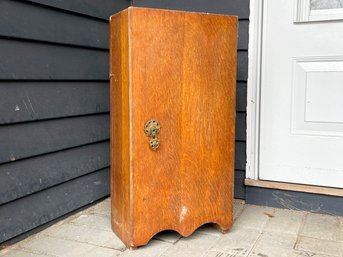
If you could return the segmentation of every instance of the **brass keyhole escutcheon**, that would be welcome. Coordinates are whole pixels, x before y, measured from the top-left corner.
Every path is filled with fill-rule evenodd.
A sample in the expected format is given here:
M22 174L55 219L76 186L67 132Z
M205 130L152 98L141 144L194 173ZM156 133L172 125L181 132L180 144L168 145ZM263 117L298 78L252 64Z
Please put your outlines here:
M160 142L157 137L157 136L160 132L160 125L158 121L154 119L150 119L152 120L147 121L144 126L144 131L147 136L150 137L149 144L152 150L157 150L160 144Z

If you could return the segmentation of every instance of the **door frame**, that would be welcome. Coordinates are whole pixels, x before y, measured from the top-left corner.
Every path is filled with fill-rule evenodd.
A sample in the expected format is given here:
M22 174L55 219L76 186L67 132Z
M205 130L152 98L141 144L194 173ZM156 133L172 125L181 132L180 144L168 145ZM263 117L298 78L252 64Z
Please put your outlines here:
M259 147L260 139L259 141L260 131L260 102L261 80L262 43L263 34L263 6L264 0L250 0L249 34L248 61L248 71L247 94L247 141L246 154L247 158L246 167L246 179L259 180Z

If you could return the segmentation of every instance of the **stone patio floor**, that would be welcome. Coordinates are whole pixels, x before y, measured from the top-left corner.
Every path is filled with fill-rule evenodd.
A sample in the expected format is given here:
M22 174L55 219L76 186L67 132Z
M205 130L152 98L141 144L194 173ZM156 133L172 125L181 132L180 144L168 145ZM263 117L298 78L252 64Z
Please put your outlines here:
M174 232L163 232L154 237L147 246L141 247L133 251L128 251L118 238L112 233L110 223L110 198L69 217L26 239L0 251L0 256L13 257L79 257L112 257L116 256L125 257L221 257L247 256L268 257L299 256L311 256L322 257L343 256L343 217L338 217L327 215L314 214L306 212L263 207L245 204L241 201L235 201L234 215L235 219L233 228L228 234L222 234L207 224L200 228L191 236L184 239Z

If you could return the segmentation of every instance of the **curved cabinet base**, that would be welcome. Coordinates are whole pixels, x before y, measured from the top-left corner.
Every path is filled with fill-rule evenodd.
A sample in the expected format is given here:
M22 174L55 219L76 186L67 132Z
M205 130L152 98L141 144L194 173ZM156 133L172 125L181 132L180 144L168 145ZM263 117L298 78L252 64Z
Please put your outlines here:
M211 224L218 230L222 233L226 233L229 232L232 227L232 219L231 221L219 222L209 221L203 222L198 225L193 226L195 227L188 226L184 224L180 224L180 226L172 228L168 227L169 228L163 228L159 230L155 231L146 231L146 234L137 236L133 234L130 241L129 237L125 237L127 236L122 237L121 239L126 246L129 250L134 250L141 246L147 245L151 239L159 233L165 231L169 230L170 231L174 231L181 235L183 237L187 237L192 235L197 229L206 224ZM113 227L113 231L118 235L117 230L119 228L114 225Z

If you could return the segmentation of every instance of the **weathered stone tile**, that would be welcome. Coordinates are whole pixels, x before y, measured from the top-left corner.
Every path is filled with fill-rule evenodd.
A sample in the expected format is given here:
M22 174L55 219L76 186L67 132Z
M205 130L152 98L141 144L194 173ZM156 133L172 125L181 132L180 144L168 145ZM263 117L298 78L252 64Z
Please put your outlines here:
M127 250L119 256L122 257L158 257L162 255L168 248L172 246L172 244L160 241L155 240L151 240L148 244L148 245L140 247L134 250Z
M151 240L148 245L129 252L111 230L110 217L110 198L107 199L50 227L43 231L20 242L15 245L0 251L0 257L79 257L115 257L119 256L148 257L238 257L246 256L261 257L343 257L343 218L293 211L267 208L243 204L243 202L235 201L235 215L237 219L234 223L233 229L224 235L210 225L201 226L191 237L181 239L178 233L169 231L156 235L155 240ZM300 226L301 227L300 236L296 243L296 236ZM305 215L309 216L303 220Z
M294 255L295 254L293 249L286 249L280 248L282 249L275 247L272 246L268 247L260 247L252 250L250 255L248 256L251 257L293 257Z
M324 254L335 256L339 256L341 257L343 252L343 243L341 242L325 240L321 239L313 238L302 236L300 236L297 243L296 244L295 249L298 250L308 252Z
M100 215L109 216L111 215L111 205L110 201L103 201L87 209L87 212L91 214L96 214Z
M86 212L86 210L82 210L82 211L76 213L65 218L61 220L56 223L55 223L50 226L45 228L45 229L38 233L28 238L28 239L32 239L31 238L42 233L48 233L48 231L52 231L56 229L56 228L65 225L63 224L67 224L71 221L85 214Z
M306 217L303 227L300 232L300 235L308 237L310 237L328 240L335 240L337 239L338 229L338 217L326 215L309 213Z
M172 245L167 251L160 256L163 257L199 257L203 256L204 252L203 250L199 249L190 248L178 246L179 245Z
M170 243L174 243L178 241L181 237L177 232L173 231L163 231L154 236L154 239Z
M241 257L241 255L232 254L223 252L215 251L210 251L206 252L203 256L200 257Z
M331 255L326 255L310 252L303 252L295 250L289 249L276 248L272 246L270 248L258 249L253 249L253 250L249 256L250 257L335 257Z
M243 227L247 228L260 229L262 230L265 226L267 222L274 214L274 209L270 208L252 205L246 205L242 213L236 220L234 224L234 226L238 227L239 228Z
M115 250L107 248L99 247L94 247L93 249L86 253L82 256L79 257L114 257L118 256L123 253L120 251ZM75 257L77 257L76 255Z
M111 227L111 223L110 216L103 216L99 215L87 214L86 213L79 216L74 219L70 220L70 223L78 225L86 226L86 227L104 230L108 231L112 231Z
M234 220L238 218L243 211L245 206L245 202L243 200L239 200L235 199L234 202L234 208L233 212Z
M207 250L216 243L219 239L219 237L217 236L195 232L190 236L185 238L181 238L175 245L185 248L191 248L201 250L205 252Z
M321 254L310 252L303 252L295 250L294 251L292 257L335 257L331 255Z
M67 240L45 236L41 236L34 239L26 242L26 243L21 244L19 248L30 252L45 255L50 255L62 257L71 257L82 256L91 251L95 247L88 244Z
M264 231L253 248L249 256L254 256L258 257L263 256L277 256L284 257L293 256L294 252L293 248L297 239L297 235L295 234L276 232Z
M286 233L265 231L262 234L255 246L255 247L259 247L266 246L266 247L271 246L279 248L289 249L293 249L295 245L297 239L297 235Z
M221 232L218 228L216 228L214 224L206 224L202 226L195 231L199 233L206 234L216 236L218 237L223 235L225 233Z
M259 230L248 228L234 228L230 232L221 237L219 241L209 250L214 251L223 252L235 255L246 256L248 255L254 245L261 234L261 231Z
M339 217L339 222L338 227L339 225L338 230L338 236L337 236L339 241L343 241L343 217Z
M197 229L197 232L202 233L209 234L217 236L221 236L223 233L219 230L216 228L214 224L206 224ZM245 204L243 200L239 200L235 199L234 202L234 210L233 212L234 220L239 217L239 215L243 212Z
M65 225L54 227L56 228L52 230L42 231L42 233L50 236L63 239L76 241L90 244L98 246L110 248L119 250L124 251L126 248L124 244L121 241L113 232L105 230L100 230L84 226L80 226L68 223L70 224L63 224Z
M281 209L275 209L275 211L272 215L270 219L268 221L264 229L264 230L269 231L281 232L283 233L298 234L300 228L304 220L305 216L306 213L304 212L289 210Z
M40 254L32 253L25 251L14 249L5 249L0 251L0 256L9 257L49 257L51 256Z

